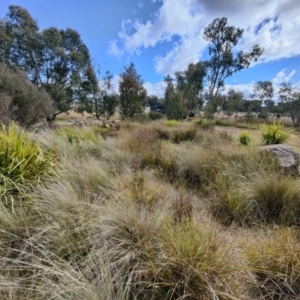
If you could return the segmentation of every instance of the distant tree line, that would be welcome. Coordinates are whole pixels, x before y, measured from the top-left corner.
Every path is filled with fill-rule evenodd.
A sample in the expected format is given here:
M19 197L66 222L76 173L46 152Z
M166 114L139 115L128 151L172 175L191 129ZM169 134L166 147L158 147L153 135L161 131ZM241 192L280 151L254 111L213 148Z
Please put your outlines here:
M206 118L211 118L221 111L229 116L240 111L262 117L266 116L270 113L288 113L296 126L300 124L300 94L292 88L291 83L283 83L279 91L279 102L275 103L273 99L273 86L271 81L257 82L250 100L245 100L241 92L230 90L224 95L225 80L235 73L248 68L253 61L257 61L264 50L259 46L255 44L250 52L235 52L234 48L242 36L243 30L227 24L227 18L217 18L204 29L204 39L209 42L209 50L210 60L189 64L186 70L175 72L174 78L169 75L165 77L166 90L163 99L159 99L155 96L147 95L143 80L132 62L125 67L119 76L118 94L112 84L113 76L107 71L103 77L92 61L87 47L83 42L78 32L69 28L62 30L52 27L40 31L36 22L25 9L19 6L11 5L8 10L6 17L0 21L0 120L15 120L24 126L28 126L42 119L46 119L50 125L55 121L57 115L74 108L79 112L87 111L94 114L98 118L110 118L118 108L122 118L131 118L143 112L146 104L153 104L160 102L164 104L167 116L171 119L181 119L200 110L204 111Z

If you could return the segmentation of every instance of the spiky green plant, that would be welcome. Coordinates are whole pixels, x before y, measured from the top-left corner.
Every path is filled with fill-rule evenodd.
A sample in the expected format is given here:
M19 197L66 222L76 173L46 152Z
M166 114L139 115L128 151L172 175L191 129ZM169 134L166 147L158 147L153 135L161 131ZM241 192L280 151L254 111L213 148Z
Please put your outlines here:
M267 145L276 144L280 144L284 142L291 136L292 130L293 129L288 128L284 125L282 123L273 121L273 123L271 124L261 124L259 128L262 136L263 142L263 143Z
M242 145L248 145L250 143L251 139L251 137L248 131L242 131L239 135L239 140Z
M164 121L164 124L168 126L175 126L180 124L180 122L176 120L168 120Z
M34 141L25 131L17 127L17 125L13 123L8 128L3 125L0 131L0 198L5 204L5 206L14 211L16 196L23 197L25 196L26 192L40 182L43 176L56 175L56 166L54 153L52 151L43 149L38 141Z

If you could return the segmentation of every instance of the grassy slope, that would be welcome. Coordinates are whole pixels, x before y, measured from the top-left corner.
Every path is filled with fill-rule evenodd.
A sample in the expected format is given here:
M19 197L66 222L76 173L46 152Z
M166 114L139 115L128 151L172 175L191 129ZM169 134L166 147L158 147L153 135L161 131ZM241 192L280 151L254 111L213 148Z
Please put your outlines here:
M240 145L238 141L239 130L218 129L185 123L168 126L161 123L154 123L143 125L136 123L124 123L118 132L103 132L99 127L79 128L50 131L39 137L45 148L54 151L59 162L60 174L59 179L52 178L30 190L31 205L24 206L21 200L14 214L2 205L0 215L0 299L7 299L284 299L298 299L300 284L298 221L300 214L299 178L283 178L273 159L256 151L256 147L262 143L258 131L251 131L252 139L249 146ZM288 141L299 150L298 141L295 137ZM21 198L16 194L16 201Z

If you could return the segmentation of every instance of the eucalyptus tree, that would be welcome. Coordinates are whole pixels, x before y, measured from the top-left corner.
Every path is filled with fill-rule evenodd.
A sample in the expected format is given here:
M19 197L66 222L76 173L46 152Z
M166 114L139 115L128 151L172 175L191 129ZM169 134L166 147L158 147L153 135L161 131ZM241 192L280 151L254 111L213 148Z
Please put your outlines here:
M100 102L98 107L99 109L98 114L104 116L108 119L115 114L117 108L119 104L119 97L115 91L114 90L113 81L112 83L113 77L113 75L108 71L106 71L105 76L102 77L100 84Z
M234 112L235 113L238 113L242 108L243 103L243 99L244 97L242 92L234 90L235 89L229 89L229 90L224 98L223 109L224 113L228 116L232 116Z
M263 103L265 108L263 109L268 115L268 108L270 108L270 104L272 100L274 94L274 90L272 81L259 81L255 83L254 87L254 91L250 98L257 100L260 105L260 109L262 109L262 105ZM255 112L258 113L258 111ZM263 115L262 112L261 115Z
M165 103L166 115L168 119L174 119L179 120L185 118L187 113L186 104L184 93L183 83L177 73L177 84L174 83L174 79L169 75L166 76L164 80L166 85L165 92Z
M184 99L187 111L194 114L196 109L201 107L203 103L202 104L202 99L201 94L203 87L204 78L206 74L206 68L204 63L200 62L195 64L191 63L188 67L187 70L175 73L176 81L176 88L182 92Z
M1 20L0 35L5 37L5 43L1 43L0 48L1 61L5 62L10 66L18 67L26 72L30 81L49 94L53 100L56 110L54 114L48 116L47 121L52 122L59 113L69 110L71 106L81 104L85 102L89 99L88 95L92 88L85 89L88 85L82 83L90 80L90 84L95 84L95 80L91 80L91 64L89 50L83 42L78 32L72 29L60 30L54 27L49 28L44 30L40 30L36 22L23 7L11 5L5 20Z
M281 82L281 86L279 89L279 97L283 111L289 113L292 120L294 126L300 126L300 91L293 88L291 83L283 82L282 84Z
M213 19L212 23L207 26L204 30L204 39L210 42L209 47L209 54L211 57L206 63L207 70L208 90L208 101L213 101L213 98L216 97L224 86L225 79L233 75L233 74L249 67L252 61L257 61L263 52L263 50L259 45L254 45L251 52L245 52L241 51L237 52L233 50L244 33L242 29L227 25L227 17Z

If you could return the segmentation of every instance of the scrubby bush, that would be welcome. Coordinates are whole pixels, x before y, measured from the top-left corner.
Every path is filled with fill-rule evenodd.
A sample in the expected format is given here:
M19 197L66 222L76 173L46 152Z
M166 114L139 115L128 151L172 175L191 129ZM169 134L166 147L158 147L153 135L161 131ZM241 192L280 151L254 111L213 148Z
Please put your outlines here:
M267 145L274 144L280 144L286 141L290 136L292 132L293 131L280 123L276 123L275 121L271 124L264 124L260 125L260 131L263 139L263 143Z
M148 114L148 118L151 120L157 120L162 119L166 116L163 114L158 112L152 111L151 110Z
M242 145L248 145L251 140L251 137L248 131L242 131L239 135L239 140Z
M53 101L45 91L40 91L37 87L30 83L25 73L24 73L17 69L12 70L3 64L0 64L0 95L1 103L3 103L0 108L0 117L6 117L19 123L23 126L29 126L45 118L54 113L55 109L53 105ZM4 102L6 106L3 106Z
M12 98L7 92L3 91L0 90L0 120L2 123L6 123L9 122L9 118L11 114L12 110L11 106Z

